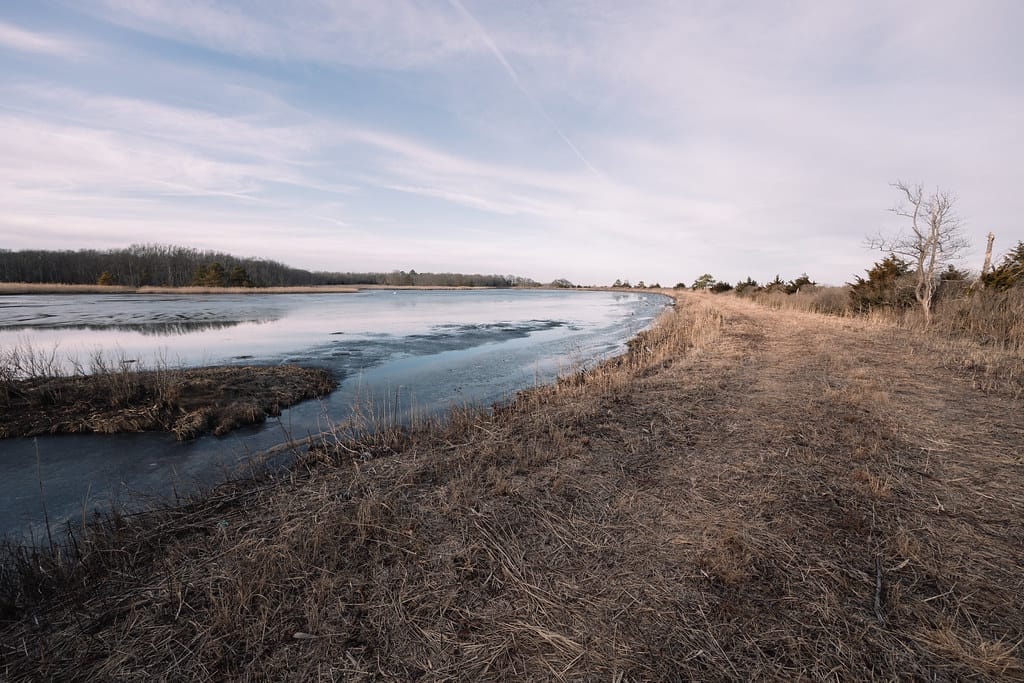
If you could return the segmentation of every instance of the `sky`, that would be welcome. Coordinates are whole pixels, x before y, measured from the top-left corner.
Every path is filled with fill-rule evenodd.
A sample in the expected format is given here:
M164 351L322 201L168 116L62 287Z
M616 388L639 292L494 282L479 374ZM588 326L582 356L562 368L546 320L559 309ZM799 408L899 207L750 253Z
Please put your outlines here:
M899 198L890 184L899 180L954 192L971 246L963 265L978 270L987 231L996 233L996 254L1024 239L1024 40L1024 2L1013 0L542 1L438 0L252 0L237 3L184 0L0 0L0 249L107 249L138 243L174 244L267 258L318 271L477 271L604 285L616 279L671 285L708 272L723 280L793 278L804 271L819 282L841 285L882 257L865 246L867 236L897 233L906 224L890 210Z

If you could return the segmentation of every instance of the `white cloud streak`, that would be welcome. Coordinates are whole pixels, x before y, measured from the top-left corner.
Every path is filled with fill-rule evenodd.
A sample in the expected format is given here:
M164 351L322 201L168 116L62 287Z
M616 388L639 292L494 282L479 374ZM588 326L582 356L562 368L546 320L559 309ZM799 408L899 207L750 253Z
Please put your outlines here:
M524 84L519 75L487 31L474 15L470 13L460 0L449 0L450 3L471 26L500 64L516 87L526 98L529 102L541 115L573 153L587 168L598 176L603 175L588 160L550 115L541 103Z
M544 5L474 2L472 14L459 0L444 4L398 0L375 2L301 0L297 7L262 2L240 6L184 0L104 0L85 12L140 33L232 56L257 74L270 61L280 71L250 98L219 98L219 108L180 105L201 100L192 83L169 83L167 97L95 92L28 80L0 85L5 136L0 141L0 223L23 240L42 233L25 228L52 221L103 236L140 221L163 233L211 240L213 234L258 235L267 248L303 266L344 267L321 260L343 241L370 264L398 243L417 245L386 267L418 267L478 267L479 261L539 278L573 274L584 281L690 279L707 270L727 279L798 274L840 283L870 264L873 255L861 250L862 235L890 226L888 181L902 176L956 190L974 233L995 229L1001 244L1024 238L1016 224L1024 203L1014 184L1024 171L1024 148L1015 121L1024 101L1024 54L1012 29L1024 18L1024 5L994 1L982 7L958 2L733 4L650 1ZM366 92L342 92L332 103L288 80L311 63L369 80L387 70ZM339 114L335 106L391 88L403 97L377 101L382 121ZM289 244L277 234L303 235ZM508 78L493 79L496 64ZM536 117L523 117L524 100ZM216 88L221 72L207 76Z
M81 57L84 53L83 47L75 41L54 35L30 31L6 22L0 21L0 49L9 49L23 52L68 58Z

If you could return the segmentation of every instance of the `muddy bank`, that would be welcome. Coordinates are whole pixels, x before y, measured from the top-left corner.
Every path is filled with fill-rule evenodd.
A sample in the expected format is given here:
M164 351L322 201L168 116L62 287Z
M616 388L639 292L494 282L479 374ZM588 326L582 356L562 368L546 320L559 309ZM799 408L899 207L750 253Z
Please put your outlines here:
M100 433L105 434L156 431L171 432L181 441L207 433L221 435L238 427L262 422L269 416L279 415L282 409L306 399L323 396L333 390L336 383L327 371L290 365L277 366L212 367L188 369L114 372L95 375L31 379L6 383L0 387L0 438L35 436L50 434Z

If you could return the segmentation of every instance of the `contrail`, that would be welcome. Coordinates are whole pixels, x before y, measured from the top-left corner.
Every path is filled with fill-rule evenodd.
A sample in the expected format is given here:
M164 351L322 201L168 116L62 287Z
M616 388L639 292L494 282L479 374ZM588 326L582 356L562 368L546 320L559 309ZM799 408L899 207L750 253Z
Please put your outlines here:
M604 177L602 173L593 166L553 119L542 105L523 84L516 71L490 36L486 30L466 8L460 0L449 0L450 4L470 23L520 91L542 116L577 157L587 168L600 177Z

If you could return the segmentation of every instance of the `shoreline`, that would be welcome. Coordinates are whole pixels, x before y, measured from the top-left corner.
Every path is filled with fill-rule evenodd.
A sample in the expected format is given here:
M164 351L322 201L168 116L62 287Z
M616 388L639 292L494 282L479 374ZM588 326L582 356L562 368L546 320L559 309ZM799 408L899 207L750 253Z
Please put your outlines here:
M233 294L252 294L355 293L362 291L388 290L407 291L545 291L565 292L586 291L613 291L627 293L657 293L672 297L674 290L666 288L642 288L586 287L500 287L478 286L412 285L336 285L249 287L163 287L151 286L133 287L118 285L79 285L55 283L22 283L0 282L0 295L69 294L200 294L204 295Z
M944 345L877 322L768 309L740 299L682 294L651 328L634 338L625 354L555 383L521 392L501 410L450 412L446 422L363 434L358 440L329 434L284 474L229 483L179 506L105 520L76 542L77 558L41 550L9 551L0 587L2 671L12 679L145 675L158 678L395 679L597 677L615 680L700 679L715 671L737 678L974 678L1015 680L1024 674L1020 517L1024 479L1019 460L1021 399L960 371Z
M335 286L331 285L317 286L271 287L157 287L153 286L133 287L117 285L79 285L52 283L0 283L0 295L65 294L281 294L304 293L357 293L359 288L352 286Z

